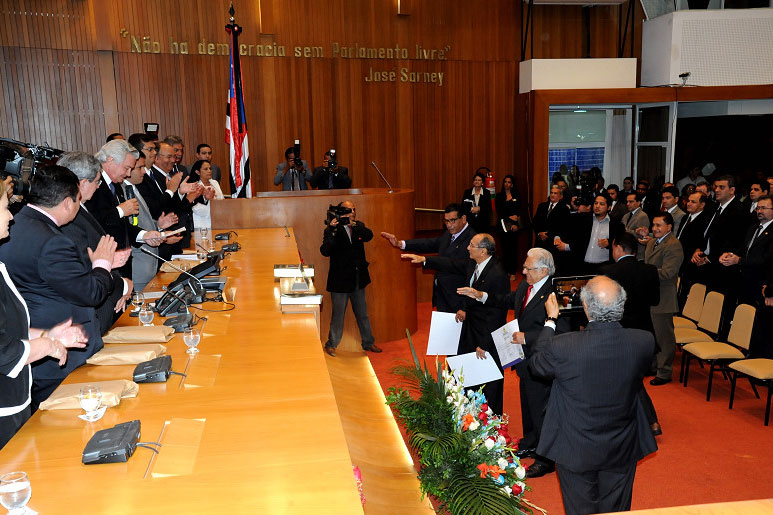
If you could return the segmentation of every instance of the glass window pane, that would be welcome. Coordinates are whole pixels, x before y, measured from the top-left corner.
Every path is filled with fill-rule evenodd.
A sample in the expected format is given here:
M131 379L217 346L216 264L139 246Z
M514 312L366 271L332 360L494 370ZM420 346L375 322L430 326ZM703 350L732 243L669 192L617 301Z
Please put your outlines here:
M655 107L640 108L638 121L639 125L639 134L638 141L643 142L664 142L668 141L669 120L669 106L657 106Z

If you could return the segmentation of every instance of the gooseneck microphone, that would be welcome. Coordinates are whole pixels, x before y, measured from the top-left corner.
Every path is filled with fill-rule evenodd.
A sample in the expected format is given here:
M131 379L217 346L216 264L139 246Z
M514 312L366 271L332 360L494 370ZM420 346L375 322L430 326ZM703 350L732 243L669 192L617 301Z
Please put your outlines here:
M194 304L202 303L204 299L205 288L201 280L187 271L177 266L168 260L155 254L143 247L139 247L141 251L167 264L176 270L177 270L195 280L199 286L198 292L194 287L193 289L193 295L189 303Z
M393 190L390 184L375 163L375 161L370 162L374 168L375 168L382 179L386 184L389 188L389 193L393 193Z

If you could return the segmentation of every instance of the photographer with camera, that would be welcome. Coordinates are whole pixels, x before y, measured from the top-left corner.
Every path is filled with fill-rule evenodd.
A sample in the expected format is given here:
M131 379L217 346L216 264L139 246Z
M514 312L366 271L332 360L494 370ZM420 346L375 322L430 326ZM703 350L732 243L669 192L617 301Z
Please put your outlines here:
M348 174L348 167L339 166L335 149L332 149L324 154L321 166L315 168L310 182L312 187L319 189L347 189L351 187L352 181Z
M296 142L294 146L286 149L285 154L286 162L278 164L276 173L274 179L274 185L282 184L282 190L287 191L308 190L307 181L311 181L312 174L306 161L300 158L300 144Z
M356 209L353 202L345 201L335 206L331 205L327 213L327 219L320 251L323 256L330 258L330 263L326 289L331 294L332 312L328 339L324 347L326 353L331 356L335 356L335 349L341 340L347 303L351 302L360 333L362 348L367 351L381 353L381 349L375 345L367 310L365 288L370 282L368 263L365 257L364 244L372 239L374 233L356 218Z

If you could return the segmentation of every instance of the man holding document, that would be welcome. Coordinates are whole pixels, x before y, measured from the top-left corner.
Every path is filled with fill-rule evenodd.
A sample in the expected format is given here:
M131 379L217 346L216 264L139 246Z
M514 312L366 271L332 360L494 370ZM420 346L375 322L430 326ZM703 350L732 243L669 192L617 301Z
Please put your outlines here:
M520 283L515 292L504 294L489 294L470 287L459 288L458 293L475 299L482 304L507 309L514 308L520 331L513 334L512 343L523 345L524 359L514 366L520 380L520 394L523 437L519 443L518 457L533 457L536 461L528 468L527 477L540 477L555 470L554 462L537 454L536 451L551 387L551 381L534 376L528 366L532 346L536 343L546 320L545 300L553 290L551 276L555 274L555 264L550 252L541 248L533 248L528 251L523 268L525 280ZM565 319L561 319L560 329L569 329Z
M507 295L510 287L508 276L495 257L496 247L494 239L491 235L483 233L473 236L467 248L471 259L455 259L438 256L427 257L413 254L401 254L402 259L410 259L412 263L423 263L426 268L466 276L466 283L472 288L494 295ZM461 307L456 313L456 320L463 323L457 354L476 353L478 359L486 359L487 351L501 370L502 366L491 333L506 323L507 308L501 306L487 305L462 297ZM501 415L503 407L503 394L504 378L485 383L484 392L489 406L495 414Z

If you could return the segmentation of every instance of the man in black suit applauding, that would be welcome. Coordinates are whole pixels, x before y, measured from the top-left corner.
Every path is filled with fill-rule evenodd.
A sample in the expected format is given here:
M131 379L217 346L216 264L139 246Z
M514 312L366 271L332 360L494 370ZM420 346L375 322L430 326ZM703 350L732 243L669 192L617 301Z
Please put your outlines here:
M552 255L546 249L533 248L528 251L523 268L525 280L520 283L515 292L489 295L469 287L460 288L457 292L471 297L487 305L514 310L521 330L513 335L513 343L523 345L525 359L514 366L520 380L520 394L523 437L519 443L518 457L531 457L536 460L527 470L527 477L538 477L554 471L554 464L550 459L538 454L536 450L540 440L545 410L550 394L551 382L533 375L528 366L532 351L532 346L536 343L546 318L545 301L553 289L551 278L555 273L555 266ZM568 323L562 318L560 327L568 329Z
M364 243L372 239L374 233L361 222L356 219L356 208L352 201L343 201L338 207L350 210L350 212L330 220L325 230L320 251L322 255L331 258L327 282L327 291L330 292L332 303L332 313L328 339L324 348L328 355L335 356L335 349L341 340L347 303L351 302L360 333L362 349L372 352L383 352L375 345L367 310L365 288L370 282L368 263L365 256Z
M556 462L565 512L571 514L605 513L629 510L637 461L656 450L656 444L639 401L642 379L650 363L655 343L651 333L637 329L624 329L619 322L623 316L626 294L618 283L603 275L588 281L581 294L583 306L590 323L584 331L555 335L555 321L560 310L554 294L545 302L548 317L529 363L535 374L552 379L554 386L548 405L538 451Z
M448 231L436 238L405 240L398 240L394 234L382 232L381 236L386 239L395 247L413 253L437 253L441 257L466 259L469 255L467 248L475 232L468 224L461 205L455 203L447 205L444 211L444 223ZM436 274L435 281L433 285L433 306L436 306L438 311L455 313L462 308L462 299L457 293L457 288L468 285L465 274L440 270Z
M451 259L438 256L425 257L413 254L401 254L402 259L410 259L414 263L424 263L427 268L465 274L467 283L477 291L484 291L492 295L506 295L510 290L509 278L495 257L496 245L492 236L485 233L475 234L468 246L469 259ZM481 304L467 297L462 297L462 308L456 313L456 320L463 323L457 355L476 352L478 359L486 359L485 354L488 350L500 370L502 366L491 333L506 323L507 308ZM503 405L503 393L504 379L485 383L484 393L488 403L494 413L501 416Z

